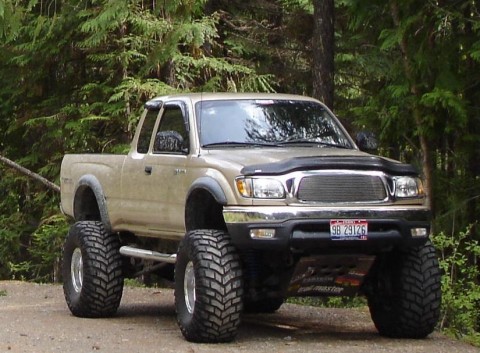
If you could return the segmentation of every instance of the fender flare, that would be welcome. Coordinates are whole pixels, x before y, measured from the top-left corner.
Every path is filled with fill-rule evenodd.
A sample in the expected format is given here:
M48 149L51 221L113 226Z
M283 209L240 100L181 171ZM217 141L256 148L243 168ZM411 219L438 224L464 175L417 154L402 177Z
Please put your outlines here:
M193 192L196 190L201 189L205 190L211 193L214 198L216 202L222 205L227 205L228 201L224 191L218 181L210 177L203 176L199 178L194 181L190 187L189 191L188 191L186 200L188 200Z
M74 218L78 219L81 208L79 200L79 196L84 190L88 189L92 190L96 200L98 207L100 215L101 220L107 232L111 232L112 228L108 213L106 198L102 188L101 184L95 176L91 174L88 174L81 177L78 182L75 192L74 203L73 208Z

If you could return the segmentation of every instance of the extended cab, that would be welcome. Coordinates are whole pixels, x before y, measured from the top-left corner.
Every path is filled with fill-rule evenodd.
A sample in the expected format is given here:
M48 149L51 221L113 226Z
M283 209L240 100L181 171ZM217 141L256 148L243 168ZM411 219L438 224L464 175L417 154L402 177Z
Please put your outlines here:
M428 239L430 231L430 213L420 177L412 166L361 151L330 110L317 100L301 96L274 94L224 94L202 93L159 97L147 102L128 155L71 154L65 156L61 168L61 205L64 212L75 220L66 239L64 249L64 294L72 314L82 317L101 317L113 315L120 304L124 278L150 273L174 280L177 319L182 333L189 341L218 342L233 340L243 312L274 312L289 296L366 295L374 325L385 336L421 338L432 332L438 320L440 307L440 272L434 249Z

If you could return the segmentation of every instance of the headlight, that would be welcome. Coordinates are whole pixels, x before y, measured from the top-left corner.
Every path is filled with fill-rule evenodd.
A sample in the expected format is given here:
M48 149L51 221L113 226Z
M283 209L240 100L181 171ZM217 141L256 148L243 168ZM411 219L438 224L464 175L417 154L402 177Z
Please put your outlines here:
M394 178L395 186L395 196L399 198L424 197L424 191L422 183L419 178L404 176L402 177L398 177Z
M285 191L283 185L279 180L267 178L247 178L241 177L236 179L236 185L239 192L243 197L251 198L274 199L280 199L285 198Z

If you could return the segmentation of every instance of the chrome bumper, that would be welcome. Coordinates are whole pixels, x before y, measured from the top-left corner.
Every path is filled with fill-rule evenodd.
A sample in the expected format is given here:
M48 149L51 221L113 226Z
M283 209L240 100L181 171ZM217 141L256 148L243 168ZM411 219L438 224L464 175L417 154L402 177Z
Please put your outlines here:
M273 207L257 206L237 207L234 206L230 207L224 207L223 213L226 224L265 223L273 224L293 220L319 220L342 219L393 219L404 220L412 222L430 222L430 211L428 207L424 206L405 206L371 207L373 206L350 208L352 207L295 207L287 206Z
M225 207L223 213L225 222L233 242L238 248L245 249L285 250L290 248L303 249L322 249L327 252L333 247L340 248L350 247L361 253L373 253L396 246L406 246L419 245L427 240L430 230L430 210L423 206L390 206L377 207L357 207L353 209L349 207L294 207L290 206L270 207L258 206L236 207ZM368 221L368 237L364 240L343 241L333 240L330 231L330 222L334 219L364 219ZM251 235L251 231L257 229L274 231L274 236L268 239L260 239ZM425 236L413 236L412 231L419 228L424 229Z

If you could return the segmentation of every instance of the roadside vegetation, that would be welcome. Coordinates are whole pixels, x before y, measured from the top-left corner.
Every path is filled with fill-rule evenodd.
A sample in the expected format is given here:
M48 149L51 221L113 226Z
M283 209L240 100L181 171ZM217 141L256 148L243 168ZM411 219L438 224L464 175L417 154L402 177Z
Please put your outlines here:
M334 20L334 50L323 54L334 59L331 107L352 133L362 130L375 132L380 142L379 154L414 164L423 174L433 211L433 241L437 249L443 271L443 311L440 328L455 336L480 345L480 231L478 226L480 187L480 4L475 0L436 1L320 0L173 0L164 2L131 0L36 0L26 1L0 0L0 154L58 184L61 159L64 154L96 152L122 153L128 145L144 102L157 95L188 91L251 91L297 93L325 97L318 90L316 49L324 35L314 24L323 15ZM45 282L60 281L59 260L62 244L70 222L60 213L58 193L0 163L0 279L21 279ZM332 3L331 9L320 7Z

